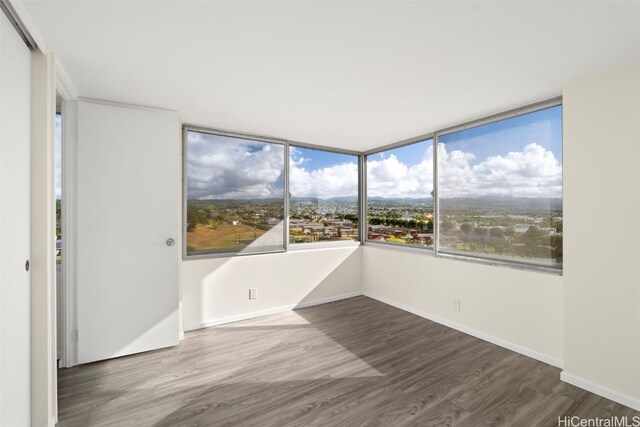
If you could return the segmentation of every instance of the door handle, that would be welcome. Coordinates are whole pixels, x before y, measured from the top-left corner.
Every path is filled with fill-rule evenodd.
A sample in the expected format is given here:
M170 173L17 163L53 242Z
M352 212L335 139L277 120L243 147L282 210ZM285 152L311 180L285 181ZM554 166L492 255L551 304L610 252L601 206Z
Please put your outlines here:
M28 259L25 263L25 270L28 272L30 268L30 263Z
M166 245L169 246L174 246L175 244L175 240L172 238L170 238L166 240Z

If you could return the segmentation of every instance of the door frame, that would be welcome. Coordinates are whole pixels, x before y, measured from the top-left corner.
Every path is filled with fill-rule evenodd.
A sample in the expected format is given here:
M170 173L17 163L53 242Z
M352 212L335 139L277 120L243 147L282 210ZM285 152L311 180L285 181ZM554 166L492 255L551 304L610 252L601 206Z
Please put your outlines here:
M61 222L62 230L61 240L63 249L61 283L56 284L56 290L62 293L61 304L54 312L60 312L62 321L61 325L61 335L55 338L62 341L60 360L60 367L68 368L77 365L77 330L76 307L76 236L75 223L77 156L77 94L66 74L60 61L53 55L55 74L55 91L61 99L62 153L61 157L62 169L61 173L63 198ZM53 330L57 333L57 325L58 317L56 313ZM53 298L53 304L57 306L57 298ZM54 354L58 351L54 340ZM57 390L54 390L54 395L57 401Z

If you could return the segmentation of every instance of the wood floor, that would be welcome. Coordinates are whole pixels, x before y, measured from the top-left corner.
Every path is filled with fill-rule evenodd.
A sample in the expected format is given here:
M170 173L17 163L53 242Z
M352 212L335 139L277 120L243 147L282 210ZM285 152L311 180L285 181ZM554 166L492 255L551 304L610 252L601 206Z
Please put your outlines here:
M368 298L358 297L332 303L191 332L178 347L110 360L59 371L59 426L283 426L296 425L339 426L375 425L470 426L493 425L524 426L558 426L558 417L568 416L591 417L640 416L638 412L560 381L558 369Z

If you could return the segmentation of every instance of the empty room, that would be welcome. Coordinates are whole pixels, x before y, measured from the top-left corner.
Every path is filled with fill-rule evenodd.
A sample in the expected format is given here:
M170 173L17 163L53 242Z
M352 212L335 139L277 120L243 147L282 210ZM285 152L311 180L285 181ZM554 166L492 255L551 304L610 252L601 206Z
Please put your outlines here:
M640 1L390 1L0 0L0 427L177 426L599 426L640 427L640 230L635 215L640 203Z

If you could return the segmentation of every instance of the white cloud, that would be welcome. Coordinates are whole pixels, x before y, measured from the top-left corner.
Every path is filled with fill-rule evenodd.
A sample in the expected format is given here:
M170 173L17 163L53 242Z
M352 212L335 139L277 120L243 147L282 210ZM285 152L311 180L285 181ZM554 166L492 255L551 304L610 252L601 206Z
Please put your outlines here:
M535 143L531 143L524 147L522 151L510 152L505 155L490 156L478 164L470 165L475 156L471 153L454 150L448 153L445 144L440 144L439 159L439 181L441 197L456 197L489 195L494 196L537 197L562 197L562 167L552 152Z
M443 142L439 146L440 197L507 196L530 197L562 197L562 166L552 152L535 143L525 146L522 150L488 157L478 162L474 153L448 149ZM266 144L219 137L212 141L210 136L190 133L188 167L189 173L189 197L202 199L282 197L283 165L284 148L276 144ZM393 154L369 159L367 183L369 197L429 197L433 187L433 148L429 145L419 163L409 166ZM325 198L357 195L358 171L356 162L338 164L316 169L309 168L309 159L304 158L301 151L292 147L290 166L290 191L293 197L314 197Z
M189 136L188 175L188 190L190 198L203 199L218 199L277 198L283 196L282 182L284 147L280 145L233 139L222 137L214 137L191 132Z
M433 186L433 168L432 163L433 155L432 146L429 146L426 151L421 162L415 165L409 167L402 163L396 156L392 154L379 160L369 160L367 163L367 178L368 196L373 197L405 197L420 198L429 197Z
M307 166L310 159L304 158L301 150L291 147L290 150L291 155L290 164L290 192L293 197L312 197L325 198L352 196L357 197L358 191L358 167L356 162L342 163L316 169L311 169Z
M328 167L312 170L308 170L303 167L297 166L292 166L290 170L290 192L293 197L314 197L325 198L349 196L357 196L358 192L358 168L356 163L343 163Z
M503 156L491 156L476 164L472 164L476 157L473 153L456 150L448 151L445 144L439 144L439 184L441 197L467 197L487 195L496 196L539 197L562 197L562 167L552 152L532 142L521 151L511 152ZM410 167L402 163L393 155L368 162L368 195L374 197L427 197L432 189L432 147L429 147L420 163Z

